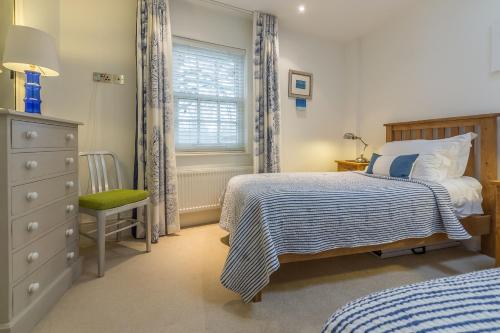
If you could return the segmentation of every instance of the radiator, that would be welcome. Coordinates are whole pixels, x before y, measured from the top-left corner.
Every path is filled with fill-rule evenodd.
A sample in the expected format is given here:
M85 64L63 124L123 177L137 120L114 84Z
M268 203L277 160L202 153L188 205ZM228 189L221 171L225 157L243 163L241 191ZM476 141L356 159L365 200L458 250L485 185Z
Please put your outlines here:
M179 209L180 213L188 213L212 209L220 207L220 199L230 178L237 175L252 173L254 169L250 166L243 166L239 167L221 167L199 168L178 168L178 185Z

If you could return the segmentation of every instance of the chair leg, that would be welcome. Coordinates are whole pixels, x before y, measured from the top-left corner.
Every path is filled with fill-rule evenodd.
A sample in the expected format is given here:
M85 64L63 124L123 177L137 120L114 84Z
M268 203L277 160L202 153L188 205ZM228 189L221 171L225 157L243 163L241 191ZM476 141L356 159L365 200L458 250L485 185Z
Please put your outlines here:
M115 235L116 239L116 242L120 242L121 240L121 234L122 233L118 232ZM121 221L121 217L119 212L117 215L117 221ZM120 228L120 224L117 224L116 226L116 230L118 230Z
M103 277L105 270L105 249L106 235L105 237L106 229L106 215L102 212L97 213L97 237L98 259L98 277Z
M151 224L152 214L151 209L152 211L151 203L148 203L146 206L147 213L146 220L145 241L146 239L146 252L151 252L151 245L152 231Z

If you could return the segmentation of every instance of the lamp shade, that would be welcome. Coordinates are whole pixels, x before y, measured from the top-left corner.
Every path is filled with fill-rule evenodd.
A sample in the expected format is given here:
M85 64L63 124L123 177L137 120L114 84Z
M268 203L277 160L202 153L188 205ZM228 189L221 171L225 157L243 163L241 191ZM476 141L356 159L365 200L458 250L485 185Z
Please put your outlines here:
M9 29L7 34L2 62L4 67L14 71L20 72L29 71L38 72L43 76L59 76L59 62L58 55L54 38L48 34L40 30L26 26L12 25Z

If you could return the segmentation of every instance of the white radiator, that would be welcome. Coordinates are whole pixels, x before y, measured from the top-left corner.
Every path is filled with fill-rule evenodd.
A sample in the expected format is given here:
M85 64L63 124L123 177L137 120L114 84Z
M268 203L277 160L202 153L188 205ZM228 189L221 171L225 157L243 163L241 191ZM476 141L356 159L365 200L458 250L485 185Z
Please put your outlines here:
M220 199L230 178L237 175L253 173L253 168L250 166L241 166L237 167L182 168L178 168L178 190L180 213L188 213L212 209L220 207Z

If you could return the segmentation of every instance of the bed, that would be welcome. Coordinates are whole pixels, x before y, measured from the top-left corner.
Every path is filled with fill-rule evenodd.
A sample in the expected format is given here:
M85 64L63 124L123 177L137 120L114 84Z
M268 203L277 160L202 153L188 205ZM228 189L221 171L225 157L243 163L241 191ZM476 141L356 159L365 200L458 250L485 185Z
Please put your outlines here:
M437 243L448 239L461 240L476 236L482 236L482 252L493 257L499 258L495 240L497 233L495 209L495 197L498 192L496 146L498 114L471 116L386 124L386 142L417 139L439 139L469 132L479 133L468 160L465 176L477 178L482 186L482 208L484 214L472 214L474 205L460 197L460 187L456 184L443 185L425 181L370 175L360 172L280 174L266 174L239 176L231 180L225 193L220 226L229 232L229 253L221 277L221 283L227 288L240 294L244 302L261 301L262 290L269 282L269 276L285 263L319 259L336 256L393 249L420 247ZM463 209L457 214L456 205Z
M500 331L500 269L497 268L450 277L432 280L378 292L350 302L335 312L327 321L322 329L322 333L359 333L370 332L374 333L389 332L496 332Z

